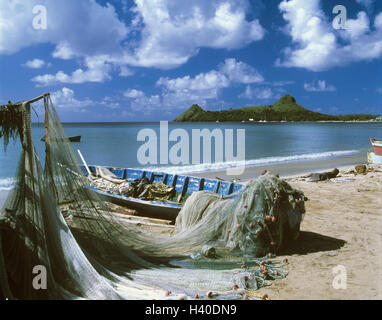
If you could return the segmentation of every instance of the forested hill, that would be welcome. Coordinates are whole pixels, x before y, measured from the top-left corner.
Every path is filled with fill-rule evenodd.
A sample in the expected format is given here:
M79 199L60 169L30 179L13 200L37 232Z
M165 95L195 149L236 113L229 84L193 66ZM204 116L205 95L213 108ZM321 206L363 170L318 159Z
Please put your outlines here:
M285 95L272 105L258 106L250 106L237 109L232 109L220 111L207 111L196 104L192 105L188 110L173 120L176 122L186 122L233 121L352 121L356 120L361 121L365 121L374 119L378 117L378 115L363 114L357 114L341 115L337 116L333 115L329 115L311 111L297 104L295 98L290 95Z

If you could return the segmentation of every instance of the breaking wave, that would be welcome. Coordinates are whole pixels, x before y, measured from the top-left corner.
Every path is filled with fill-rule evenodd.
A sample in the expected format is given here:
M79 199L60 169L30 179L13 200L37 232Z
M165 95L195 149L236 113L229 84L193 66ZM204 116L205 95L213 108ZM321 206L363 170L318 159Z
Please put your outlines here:
M163 171L169 173L199 173L213 171L222 171L231 168L244 167L251 167L295 162L304 161L310 161L320 159L330 158L354 154L360 152L357 150L345 150L343 151L331 151L319 153L311 153L298 155L270 157L240 161L195 164L179 166L156 166L140 168L139 169L151 171Z

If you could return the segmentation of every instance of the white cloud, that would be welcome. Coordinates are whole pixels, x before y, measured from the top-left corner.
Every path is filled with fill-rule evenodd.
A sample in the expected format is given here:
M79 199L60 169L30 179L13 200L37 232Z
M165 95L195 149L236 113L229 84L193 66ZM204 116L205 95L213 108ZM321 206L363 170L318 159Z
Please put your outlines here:
M248 0L236 0L232 1L220 0L203 1L205 0L185 1L158 0L154 2L150 0L137 0L134 10L139 23L136 23L143 39L135 49L132 64L149 67L170 68L184 64L191 57L197 54L200 47L215 48L238 49L254 41L262 39L265 32L257 20L247 21L246 16Z
M51 98L54 105L59 108L68 108L81 110L81 109L95 104L93 101L87 98L84 100L79 100L75 98L75 96L74 91L68 88L65 87L60 90L56 91L51 94Z
M264 87L260 88L259 87L253 88L250 85L246 86L246 90L239 96L239 98L252 99L264 100L279 99L282 95L282 93L286 91L285 90L280 88L273 89L268 87Z
M194 77L186 76L173 79L165 78L161 78L156 82L157 86L161 86L164 90L162 94L163 102L165 105L177 107L181 107L185 104L199 103L206 104L208 100L217 99L222 89L230 87L234 83L246 84L263 82L264 78L254 68L249 65L231 58L226 60L218 66L218 71L214 70L204 73L200 73Z
M57 46L54 55L55 57L66 58L77 57L102 54L111 50L118 50L120 43L127 35L128 29L124 23L119 20L114 7L109 4L103 6L92 0L84 1L72 0L60 1L32 0L26 1L22 0L0 1L0 53L4 53L8 54L16 52L22 48L39 43L52 43ZM47 10L47 30L35 29L32 24L33 20L36 16L33 12L33 7L37 5L44 5Z
M171 91L199 91L215 89L225 88L229 86L230 82L227 77L223 74L214 70L212 70L206 73L201 73L193 78L189 76L185 76L181 78L170 79L168 78L161 78L157 81L156 85L165 87Z
M304 88L306 91L313 92L331 92L336 91L336 88L332 85L327 84L325 80L317 80L319 81L314 81L311 83L304 83Z
M131 76L135 73L133 71L125 66L121 66L120 69L120 71L119 76L122 77L126 77Z
M104 97L102 101L98 103L101 105L104 105L106 108L111 109L117 109L121 107L120 102L116 100L118 99L111 97L108 96Z
M382 94L382 88L377 88L376 91L377 93Z
M143 112L145 114L149 114L152 110L157 109L162 106L161 99L159 95L154 95L148 96L144 95L139 97L138 97L132 101L130 105L132 109L132 110L137 111Z
M29 46L44 43L56 45L51 55L58 59L73 59L86 66L86 60L102 57L104 65L112 65L112 70L120 69L120 76L132 75L127 66L153 67L166 69L176 67L187 62L190 58L198 53L200 48L211 48L238 49L263 38L264 30L256 19L248 20L249 0L243 0L180 1L164 0L136 0L135 3L130 2L132 18L128 23L120 20L114 7L109 3L102 5L94 0L75 0L57 1L35 0L0 1L0 54L11 54ZM33 80L43 86L51 82L78 83L89 81L105 81L110 77L98 73L92 74L93 70L83 70L81 68L67 74L55 74L41 75ZM45 5L47 10L47 30L35 30L32 23L35 16L32 11L35 5ZM127 2L123 2L123 11L127 12Z
M276 65L287 67L299 67L314 71L323 71L336 66L342 66L352 62L376 59L382 57L382 13L378 14L374 21L374 31L370 27L370 23L366 14L363 12L359 12L356 19L347 19L345 30L335 30L329 20L320 8L320 0L313 0L309 1L301 0L283 0L279 6L286 24L285 31L292 39L293 46L284 49L284 58L276 60Z
M270 84L274 86L278 86L276 87L282 86L280 87L285 86L295 84L295 81L285 80L283 81L275 81L271 83Z
M126 98L139 98L144 97L145 94L142 91L134 89L130 89L126 90L123 94Z
M225 63L220 66L219 71L227 75L232 82L248 84L251 83L256 83L263 82L264 80L263 76L257 72L254 68L249 65L239 61L233 58L225 59Z
M32 81L37 83L38 86L42 86L53 85L59 83L64 83L68 84L73 83L96 82L103 82L106 80L111 79L110 72L112 70L111 65L106 62L107 57L103 56L97 56L95 57L89 57L85 59L86 71L80 68L76 70L70 75L67 74L62 71L59 71L55 74L47 74L39 75L33 78L32 77Z
M255 83L264 81L263 77L252 67L242 62L231 59L226 59L223 63L218 66L217 70L211 70L207 72L198 74L193 77L187 75L182 77L174 78L160 77L155 85L161 89L161 93L156 95L147 96L141 91L134 89L129 89L124 92L125 97L133 100L129 103L133 109L143 108L148 112L155 108L160 108L164 110L178 109L196 103L204 105L212 104L219 96L222 89L230 87L233 83Z
M37 59L30 60L28 61L24 64L22 65L29 68L36 69L42 68L45 64L45 62L43 60L39 59L35 58Z

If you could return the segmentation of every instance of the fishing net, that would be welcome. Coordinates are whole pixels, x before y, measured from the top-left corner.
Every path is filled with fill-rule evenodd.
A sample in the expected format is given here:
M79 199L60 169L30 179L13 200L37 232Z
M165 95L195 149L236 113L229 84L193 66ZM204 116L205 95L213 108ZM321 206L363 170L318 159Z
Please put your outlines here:
M1 122L6 141L17 132L22 143L22 148L14 187L0 212L0 298L19 299L158 299L189 298L197 294L199 298L238 299L246 295L256 299L256 294L251 291L271 284L271 280L285 277L284 262L272 259L286 238L286 228L297 216L300 222L304 211L304 196L301 192L290 187L285 181L268 174L250 182L239 193L225 197L206 191L196 192L188 198L178 216L172 235L147 233L112 211L109 204L99 197L90 187L96 183L97 177L88 177L84 175L81 164L67 138L49 96L44 94L45 122L45 156L43 169L32 141L30 103L22 103L0 109L0 119L5 119L4 114L12 110L15 123ZM46 271L46 288L35 288L35 266L42 266ZM172 191L161 186L148 192L151 198ZM118 185L125 183L103 172L109 182Z
M144 200L166 201L171 199L175 194L175 188L164 184L163 182L151 183L147 177L143 177L130 182L118 177L108 169L103 167L95 166L96 172L95 176L89 175L90 185L95 187L100 190L108 192L113 194L137 198Z

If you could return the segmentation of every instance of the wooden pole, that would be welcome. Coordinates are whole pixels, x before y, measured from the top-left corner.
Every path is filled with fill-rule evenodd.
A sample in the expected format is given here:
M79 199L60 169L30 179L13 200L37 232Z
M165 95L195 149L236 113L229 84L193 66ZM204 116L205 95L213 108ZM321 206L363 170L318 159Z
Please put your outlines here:
M42 99L47 96L50 96L50 93L44 93L44 94L40 96L30 100L26 102L24 102L30 104Z

